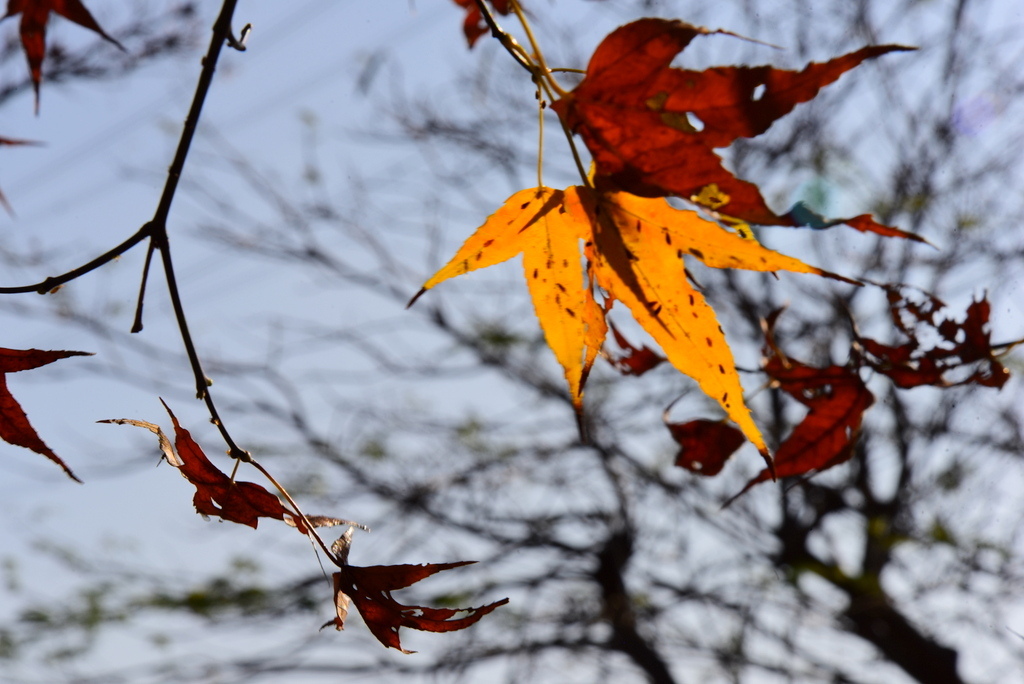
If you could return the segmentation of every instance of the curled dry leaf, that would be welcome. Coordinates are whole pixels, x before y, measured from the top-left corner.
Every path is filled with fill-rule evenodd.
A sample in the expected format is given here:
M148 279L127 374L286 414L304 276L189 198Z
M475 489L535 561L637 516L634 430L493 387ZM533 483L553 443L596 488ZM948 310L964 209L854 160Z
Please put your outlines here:
M79 351L50 351L34 349L20 350L0 348L0 438L13 445L24 447L44 456L60 466L71 479L81 482L67 465L45 444L31 425L25 412L9 391L6 381L6 374L37 368L65 358L92 354Z
M326 528L344 525L358 528L368 532L369 528L367 526L348 520L321 515L306 515L305 519L312 527L319 528ZM284 519L285 524L295 527L299 527L298 520L290 515Z
M20 30L21 40L28 64L35 91L36 111L39 106L39 91L42 74L42 66L46 49L46 28L52 11L96 33L109 42L124 50L123 46L103 30L80 0L8 0L6 13L0 21L21 13Z
M858 230L921 240L916 236L875 222L869 215L831 221L819 217L775 214L765 202L758 188L725 170L715 148L726 147L739 138L754 137L766 131L773 122L864 61L894 51L914 49L897 45L869 46L823 63L812 63L799 72L768 67L713 67L700 72L669 67L674 58L697 36L722 32L678 22L648 17L620 27L604 39L591 58L585 76L578 86L552 105L568 127L582 137L596 164L595 181L598 187L623 190L642 197L676 196L748 223L768 225L811 225L818 228L845 222Z
M355 604L371 633L384 645L408 653L400 644L399 629L403 627L432 632L448 632L467 628L498 607L509 602L507 598L478 608L435 608L401 604L391 596L391 592L403 588L439 572L474 563L474 560L449 563L414 565L372 566L362 567L344 565L340 572L333 574L335 602L337 616L322 627L333 625L339 630L343 630L350 602Z
M183 428L169 408L163 404L171 418L175 431L174 447L158 426L149 422L126 419L112 419L99 422L131 425L147 429L157 435L164 457L197 489L192 501L198 513L257 528L260 516L284 521L291 518L291 523L305 534L308 530L296 514L282 505L277 497L260 485L251 482L235 481L216 467L208 458L187 430Z

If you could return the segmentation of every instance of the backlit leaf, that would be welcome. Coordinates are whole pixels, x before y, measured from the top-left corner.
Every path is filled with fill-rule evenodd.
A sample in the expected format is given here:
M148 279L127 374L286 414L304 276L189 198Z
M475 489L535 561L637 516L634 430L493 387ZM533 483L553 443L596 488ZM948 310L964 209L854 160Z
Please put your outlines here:
M756 186L733 177L713 149L728 146L738 138L758 136L799 103L812 99L818 91L867 59L890 52L913 49L896 45L870 46L823 63L812 63L799 72L768 67L718 67L694 71L669 67L675 56L700 34L722 33L676 21L646 18L621 27L605 38L594 52L584 78L574 90L552 105L572 131L580 133L596 164L595 182L600 189L620 189L642 197L677 196L752 224L798 225L793 214L777 215L768 207ZM910 234L876 223L866 215L851 219L857 229L918 239Z
M586 378L600 351L607 330L603 310L597 303L588 284L579 243L589 238L589 219L576 205L568 206L563 191L542 187L517 192L468 239L449 262L426 282L413 301L428 289L452 277L502 262L522 253L524 271L535 309L547 341L564 370L573 404L579 413Z

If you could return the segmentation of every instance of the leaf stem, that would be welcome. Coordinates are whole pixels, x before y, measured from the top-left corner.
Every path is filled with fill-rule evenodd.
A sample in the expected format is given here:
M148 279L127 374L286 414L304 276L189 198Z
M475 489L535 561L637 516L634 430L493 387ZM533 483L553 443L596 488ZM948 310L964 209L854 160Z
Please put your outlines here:
M566 92L553 78L551 69L548 68L542 52L534 36L529 23L522 9L518 0L511 0L510 5L521 25L527 37L540 70L540 75L550 87L553 90L560 96L564 96Z
M498 25L484 0L474 0L493 35L501 43L517 62L529 71L535 84L553 101L569 94L552 77L553 70L548 68L523 11L519 5L518 0L511 0L510 5L522 25L539 63L534 64L532 59L514 39ZM591 187L590 180L572 136L564 121L558 118L565 135L578 171L585 186ZM558 71L580 71L569 69L558 69Z
M475 0L476 5L480 9L482 17L490 29L493 37L499 41L502 45L519 64L533 75L535 66L534 66L525 51L512 36L500 28L490 10L486 5L484 0Z
M543 186L543 164L544 142L544 112L546 108L546 104L540 84L537 84L538 118L538 144L537 167L537 176L538 188Z
M307 532L315 541L334 564L341 568L342 564L316 531L314 526L309 520L288 492L263 466L253 459L250 458L248 462L260 472L277 490L282 495L292 508L292 510L302 522L306 526Z

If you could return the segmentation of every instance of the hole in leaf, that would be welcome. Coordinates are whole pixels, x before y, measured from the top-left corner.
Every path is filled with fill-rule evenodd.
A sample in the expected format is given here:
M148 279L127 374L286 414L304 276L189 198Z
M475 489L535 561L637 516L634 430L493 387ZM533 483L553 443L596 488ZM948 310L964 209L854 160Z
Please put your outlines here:
M696 115L692 112L686 112L685 114L688 122L693 129L698 132L704 130L705 126L704 122Z
M760 101L766 91L766 86L763 84L759 84L753 91L751 97L752 101Z

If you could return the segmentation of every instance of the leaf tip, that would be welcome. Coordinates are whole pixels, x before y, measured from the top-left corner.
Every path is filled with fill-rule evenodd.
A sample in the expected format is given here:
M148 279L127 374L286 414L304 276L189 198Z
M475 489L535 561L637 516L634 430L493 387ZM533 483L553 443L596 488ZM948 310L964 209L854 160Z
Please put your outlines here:
M774 459L770 451L766 447L758 450L764 460L772 481L776 483L777 477Z
M573 403L574 407L574 411L578 432L579 440L582 445L589 445L590 443L589 431L586 424L582 406L578 400L574 399Z
M427 288L423 287L410 299L405 308L408 309L412 307L415 303L427 290Z

